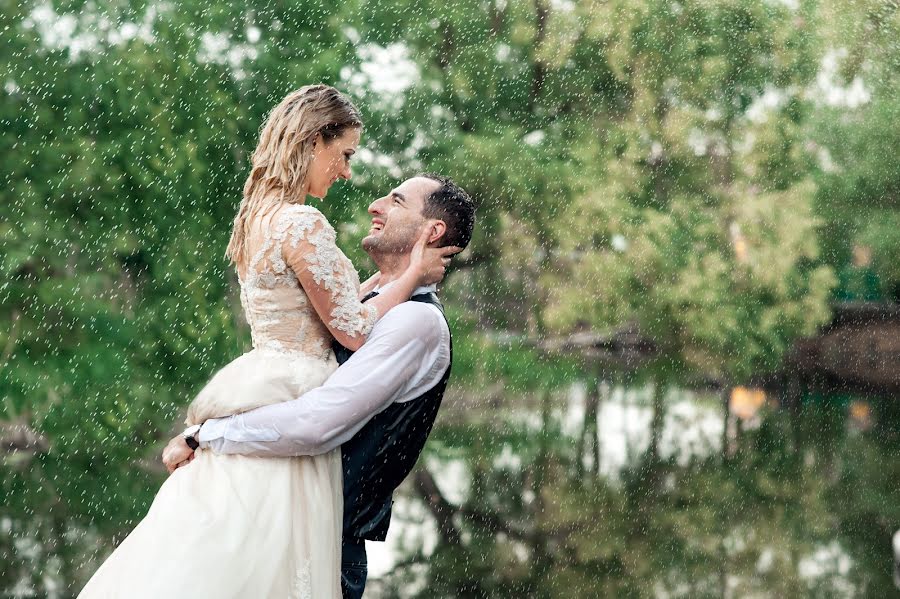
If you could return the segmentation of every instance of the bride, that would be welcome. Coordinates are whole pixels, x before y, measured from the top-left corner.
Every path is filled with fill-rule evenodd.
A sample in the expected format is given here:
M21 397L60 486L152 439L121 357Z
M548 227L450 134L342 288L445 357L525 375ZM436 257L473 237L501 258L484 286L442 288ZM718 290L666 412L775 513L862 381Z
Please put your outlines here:
M206 385L188 408L187 424L196 426L207 420L294 398L321 384L337 366L331 348L332 338L354 351L362 345L376 320L407 298L420 285L436 282L443 273L444 258L453 248L426 249L424 235L413 250L411 264L400 280L363 305L358 274L335 244L335 231L319 211L303 203L307 195L322 199L337 178L350 179L350 160L358 144L362 125L358 111L348 99L331 87L313 84L291 93L270 113L262 129L227 252L239 275L242 304L252 332L253 349L224 367ZM198 451L191 467L177 469L161 487L147 515L96 572L78 596L85 599L134 597L251 598L340 598L340 550L342 511L342 476L339 450L313 457L261 458Z

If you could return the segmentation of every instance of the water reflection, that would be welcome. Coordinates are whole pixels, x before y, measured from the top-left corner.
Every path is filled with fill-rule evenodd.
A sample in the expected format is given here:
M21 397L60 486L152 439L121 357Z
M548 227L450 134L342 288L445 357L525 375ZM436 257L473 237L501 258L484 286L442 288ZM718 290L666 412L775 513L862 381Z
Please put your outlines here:
M370 545L372 597L416 596L421 587L436 596L583 596L724 597L773 596L871 597L894 592L888 560L889 540L879 540L867 518L889 521L896 516L896 490L885 479L898 481L896 465L882 476L880 491L860 485L876 455L899 455L847 418L850 410L808 406L799 447L787 413L761 402L726 432L727 452L723 452L723 409L718 395L680 391L670 393L660 449L662 462L651 469L645 461L651 437L651 389L616 387L604 393L597 420L600 462L599 474L584 454L579 468L574 450L585 423L586 389L576 385L564 395L551 398L549 410L536 399L510 398L502 409L473 407L479 401L453 407L436 434L425 463L444 499L459 510L453 515L465 547L448 547L434 514L415 484L404 485L387 543Z
M509 395L491 400L463 393L448 399L422 463L427 467L401 487L387 543L369 545L372 581L366 597L708 597L895 597L891 538L900 520L900 446L897 439L898 403L894 398L858 398L833 403L828 397L809 398L793 424L789 413L766 404L729 428L723 442L723 409L718 395L675 390L667 399L658 463L648 463L652 396L650 388L609 388L598 410L599 472L592 462L594 454L578 442L585 428L587 389L578 386L554 395ZM39 503L33 493L70 472L71 465L50 453L5 464L4 497L16 499L0 522L0 560L3 588L10 596L70 597L145 509L163 474L147 470L103 471L103 478L62 489L55 501Z

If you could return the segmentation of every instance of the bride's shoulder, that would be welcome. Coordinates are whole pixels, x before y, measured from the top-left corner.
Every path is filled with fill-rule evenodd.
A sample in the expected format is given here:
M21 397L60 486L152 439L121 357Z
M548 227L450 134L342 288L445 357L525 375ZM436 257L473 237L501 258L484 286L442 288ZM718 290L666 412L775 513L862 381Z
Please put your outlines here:
M281 230L293 230L299 228L304 230L313 228L318 225L330 230L332 228L326 217L315 207L304 204L289 204L281 209L276 218L276 229Z
M325 216L316 208L307 204L285 204L279 211L279 220L291 220L302 219L315 220L317 219L326 220Z
M317 208L304 204L289 204L281 209L275 219L274 228L275 236L283 238L287 235L294 246L300 239L308 239L316 242L333 241L336 236L334 229L323 214Z

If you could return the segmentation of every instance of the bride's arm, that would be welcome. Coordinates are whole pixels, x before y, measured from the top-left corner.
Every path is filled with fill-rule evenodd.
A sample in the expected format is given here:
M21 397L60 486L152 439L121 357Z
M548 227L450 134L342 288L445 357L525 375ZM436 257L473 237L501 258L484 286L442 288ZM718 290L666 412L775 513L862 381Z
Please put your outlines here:
M329 331L340 344L355 352L362 346L375 322L389 310L408 299L417 287L441 279L443 272L440 250L426 250L429 232L424 230L411 253L410 266L389 288L365 304L361 303L355 281L356 277L343 258L336 245L336 234L323 215L316 210L291 211L284 217L288 219L287 234L282 242L282 255L298 279L316 312Z

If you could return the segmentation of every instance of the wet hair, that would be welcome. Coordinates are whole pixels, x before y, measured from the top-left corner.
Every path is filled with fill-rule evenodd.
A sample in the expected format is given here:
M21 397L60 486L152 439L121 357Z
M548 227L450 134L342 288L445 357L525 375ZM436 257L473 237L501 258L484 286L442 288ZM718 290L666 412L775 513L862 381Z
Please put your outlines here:
M346 96L330 86L319 84L305 86L289 94L270 112L261 128L259 141L251 159L251 170L244 187L242 201L236 217L226 255L234 264L246 264L249 260L246 239L250 232L251 217L277 205L282 202L295 203L303 200L303 190L308 178L316 135L320 133L326 145L342 136L346 130L362 127L362 121L358 110Z
M431 173L423 173L416 176L433 180L439 184L438 188L425 198L422 214L426 218L442 220L446 225L446 232L442 240L441 246L457 246L464 249L471 239L475 221L475 205L468 193L456 184L448 177Z

